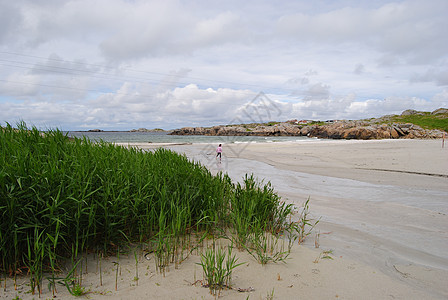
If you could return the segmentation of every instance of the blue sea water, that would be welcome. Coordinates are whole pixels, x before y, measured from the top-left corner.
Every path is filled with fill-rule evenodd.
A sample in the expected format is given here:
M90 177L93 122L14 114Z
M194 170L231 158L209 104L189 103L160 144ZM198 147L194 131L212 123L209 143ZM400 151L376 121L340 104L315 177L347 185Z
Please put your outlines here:
M85 137L93 141L98 141L102 140L107 142L126 143L177 143L182 144L217 143L229 144L234 143L255 143L278 142L293 142L298 141L317 140L313 138L293 136L295 137L287 136L271 136L267 137L241 136L184 136L170 135L165 132L87 132L71 131L66 134L71 137L76 137L80 138Z

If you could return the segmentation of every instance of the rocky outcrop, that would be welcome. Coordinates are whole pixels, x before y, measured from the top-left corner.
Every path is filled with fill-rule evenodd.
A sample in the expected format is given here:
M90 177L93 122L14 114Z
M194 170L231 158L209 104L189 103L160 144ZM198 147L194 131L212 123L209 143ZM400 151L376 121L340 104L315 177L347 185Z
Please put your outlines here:
M424 115L424 112L417 111L412 109L408 109L408 110L403 111L401 115L403 116L416 115Z
M339 121L334 123L323 125L312 125L304 126L287 123L279 123L271 126L265 125L260 125L250 128L243 125L227 126L216 126L208 128L202 127L185 127L174 131L169 134L176 135L197 135L220 136L303 136L333 139L364 139L362 140L374 139L420 138L425 139L442 138L444 131L436 130L426 130L414 124L405 124L395 123L390 125L384 124L371 124L365 121Z
M448 109L444 108L440 108L436 110L432 112L431 111L431 115L437 115L444 114L448 114Z
M207 128L201 127L187 127L175 130L169 134L174 135L200 135L223 136L303 136L333 139L394 139L405 138L412 139L416 138L423 139L429 139L442 138L446 132L439 130L426 130L414 124L397 122L397 115L388 115L376 119L372 119L351 121L343 120L321 124L303 125L296 120L279 123L272 122L268 124L250 124L236 125L216 126ZM444 119L448 118L448 109L444 108L440 108L430 113L428 112L422 112L410 109L405 111L400 115L407 119L406 116L416 115L421 116L428 116L432 115L436 119Z
M133 129L128 132L166 132L165 130L158 128L152 129L141 128L137 129Z
M426 115L428 114L433 115L448 114L448 109L446 108L439 108L429 113L421 111L419 111L411 109L406 110L402 112L401 116L418 115Z
M354 122L347 121L343 121L330 125L317 126L307 135L313 137L337 139L361 139L365 140L372 139L386 139L409 138L420 138L424 139L443 138L443 132L439 130L426 130L414 124L393 124L389 125L385 124L375 125L355 124Z

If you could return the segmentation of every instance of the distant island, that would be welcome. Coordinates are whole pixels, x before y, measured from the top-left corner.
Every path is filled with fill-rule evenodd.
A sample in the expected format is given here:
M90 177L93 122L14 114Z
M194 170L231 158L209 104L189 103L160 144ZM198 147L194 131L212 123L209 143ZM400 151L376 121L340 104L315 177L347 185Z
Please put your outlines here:
M406 110L400 115L389 115L378 118L365 119L361 120L332 120L324 121L302 120L291 120L283 122L254 123L250 124L221 125L210 127L186 127L174 130L169 134L174 135L195 135L218 136L303 136L334 139L391 139L406 138L411 139L415 138L428 139L442 138L448 133L448 109L444 108L440 108L432 112L424 112L413 110Z
M158 128L152 129L141 128L137 129L134 129L122 131L112 130L110 131L98 129L92 129L85 131L77 131L80 132L165 132L167 133L172 132L162 129Z
M152 129L141 128L137 129L133 129L128 132L169 132L163 129L158 128Z

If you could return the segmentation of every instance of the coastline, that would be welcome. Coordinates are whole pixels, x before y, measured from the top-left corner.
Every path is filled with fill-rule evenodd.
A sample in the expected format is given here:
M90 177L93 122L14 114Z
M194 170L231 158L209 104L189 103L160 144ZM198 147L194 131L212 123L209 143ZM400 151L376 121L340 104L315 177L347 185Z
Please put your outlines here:
M276 145L266 145L262 148L249 144L244 151L239 151L241 158L256 160L277 166L277 168L325 176L351 179L375 183L398 185L414 187L418 186L425 187L432 185L448 190L448 185L444 184L448 175L448 162L447 157L448 147L442 148L442 140L333 140L304 143L297 145L290 144ZM419 175L411 173L423 173L435 175L442 175L442 178L412 176L408 175Z
M446 175L448 171L448 148L441 148L441 140L426 140L320 141L255 143L223 145L223 160L220 165L214 158L215 144L168 144L124 143L120 145L151 149L165 147L186 155L191 159L202 162L212 173L225 172L236 182L246 173L252 173L259 178L270 182L283 199L299 207L310 197L310 208L313 219L322 219L303 245L294 246L287 263L260 265L245 251L235 251L239 261L246 263L234 270L233 287L246 289L252 287L254 291L241 293L235 290L223 290L222 299L267 299L272 292L275 299L294 299L298 298L329 299L447 299L448 293L445 280L448 276L448 258L446 252L448 241L448 178L409 173L415 172ZM202 271L197 264L200 258L195 252L175 270L174 265L165 277L155 272L154 261L139 257L140 278L137 285L134 279L135 261L132 254L119 258L123 274L120 278L118 292L114 290L115 279L114 256L104 259L103 285L99 285L97 262L89 259L89 273L84 275L83 282L90 292L87 296L91 299L214 299L208 289L192 283L202 279ZM26 283L23 278L20 295L12 289L12 280L8 279L6 292L0 291L0 296L10 299L17 295L24 300L38 297L25 293ZM58 289L58 299L74 298L61 285ZM407 173L376 171L370 169L403 170ZM331 250L330 258L322 259L322 252ZM52 297L46 286L42 298ZM315 248L317 232L319 247Z

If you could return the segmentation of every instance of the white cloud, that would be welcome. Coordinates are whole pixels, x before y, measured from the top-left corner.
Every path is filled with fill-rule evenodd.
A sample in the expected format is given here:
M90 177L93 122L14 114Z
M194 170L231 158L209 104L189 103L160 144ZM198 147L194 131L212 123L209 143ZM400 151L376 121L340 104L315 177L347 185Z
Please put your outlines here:
M199 20L196 24L193 30L191 40L192 47L217 45L218 44L222 44L228 42L240 42L246 35L244 27L244 23L237 14L227 11L209 19L203 20Z
M439 93L435 95L434 96L432 99L434 109L435 108L448 108L448 89L444 89Z
M251 91L245 90L217 89L201 89L193 84L184 87L158 93L153 97L147 97L136 92L138 87L126 82L116 93L99 95L96 99L81 103L67 102L57 105L43 101L29 101L19 104L2 103L9 108L1 111L10 115L8 119L17 120L22 119L33 124L37 124L44 127L53 126L55 122L46 123L45 120L64 119L65 126L80 128L95 128L99 126L105 129L117 129L117 124L125 124L129 127L135 128L161 125L165 128L172 128L180 126L186 126L190 123L207 123L213 126L215 120L224 124L231 121L237 113L254 95Z
M304 99L306 100L310 100L315 99L320 100L329 98L330 94L330 86L322 83L315 83L317 84L310 85L306 91L304 93Z
M416 97L390 97L383 99L370 99L362 101L358 100L355 94L350 94L343 97L331 97L327 99L302 101L293 105L293 112L287 117L301 118L306 119L311 116L316 119L322 120L331 119L357 119L374 117L378 117L389 114L399 114L405 110L410 108L422 111L432 111L440 107L446 107L448 103L448 92L445 90L436 96L432 100L428 100Z

